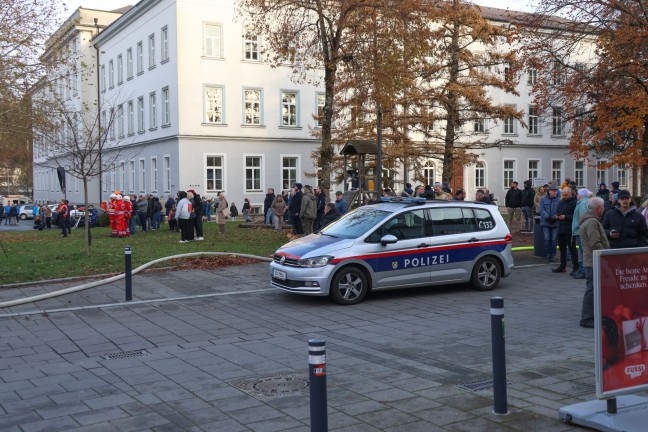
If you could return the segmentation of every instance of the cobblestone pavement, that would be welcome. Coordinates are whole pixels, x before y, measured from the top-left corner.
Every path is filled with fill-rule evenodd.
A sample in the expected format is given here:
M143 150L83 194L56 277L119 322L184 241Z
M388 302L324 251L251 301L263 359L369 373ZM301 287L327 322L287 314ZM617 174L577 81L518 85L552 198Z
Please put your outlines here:
M30 431L310 431L307 379L307 340L320 337L327 342L329 430L334 431L428 431L558 431L581 430L558 420L559 407L594 398L594 332L578 325L584 282L550 272L550 266L534 265L518 268L494 292L476 292L465 286L402 290L371 294L363 304L343 308L324 298L301 297L270 288L267 262L214 270L153 272L134 276L134 301L124 305L124 281L32 304L0 310L0 431ZM491 360L489 299L496 294L505 299L509 415L492 415L492 389L471 391L491 378ZM286 395L261 395L242 388L258 382L284 382L287 375L295 385ZM0 301L60 289L61 284L0 291Z

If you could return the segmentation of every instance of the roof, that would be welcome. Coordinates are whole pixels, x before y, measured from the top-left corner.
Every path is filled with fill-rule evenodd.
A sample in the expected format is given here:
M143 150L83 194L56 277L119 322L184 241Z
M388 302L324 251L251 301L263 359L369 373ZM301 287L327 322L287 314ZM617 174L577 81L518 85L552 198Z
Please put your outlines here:
M369 140L349 140L343 147L340 152L341 155L348 155L371 154L377 154L377 146L376 142Z

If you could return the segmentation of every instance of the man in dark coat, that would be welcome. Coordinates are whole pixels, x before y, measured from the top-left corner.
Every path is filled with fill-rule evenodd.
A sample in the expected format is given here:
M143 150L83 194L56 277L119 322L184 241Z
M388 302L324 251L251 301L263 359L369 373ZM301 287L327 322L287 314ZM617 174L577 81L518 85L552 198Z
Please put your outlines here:
M507 209L509 218L508 217L509 229L512 231L516 231L519 229L520 221L520 215L522 203L522 191L518 187L518 181L513 181L510 188L507 192L505 196L505 205Z
M274 216L271 208L275 198L274 188L268 188L264 200L264 215L265 221L264 219L265 224L274 224L274 219L273 221Z
M165 203L165 215L167 220L168 220L169 214L175 205L176 203L175 199L170 195L169 195L167 200Z
M289 207L292 218L293 228L293 233L298 235L304 234L299 214L301 210L302 196L303 198L302 187L303 187L301 183L296 183L293 187L293 191L294 193Z
M326 226L332 222L338 219L341 215L336 208L335 203L328 203L325 205L324 214L321 223L322 228Z
M573 195L570 187L564 187L561 192L561 198L556 211L556 216L558 223L558 229L557 240L560 251L560 266L551 270L556 273L566 271L567 261L567 247L569 250L573 269L572 273L576 272L578 268L578 256L574 239L572 236L572 227L573 217L577 202L576 198Z
M603 226L611 248L622 248L641 247L648 246L648 228L645 217L637 210L635 204L631 201L630 191L623 190L618 193L618 206L605 213L603 220Z
M317 230L322 227L322 219L324 215L324 211L326 203L325 196L320 187L316 187L314 190L316 200L317 210L317 215L314 224L314 230Z
M528 233L533 232L534 220L533 210L534 204L535 192L531 185L531 180L527 180L523 182L524 186L524 190L522 191L521 204L521 210L525 220L524 228L519 232Z

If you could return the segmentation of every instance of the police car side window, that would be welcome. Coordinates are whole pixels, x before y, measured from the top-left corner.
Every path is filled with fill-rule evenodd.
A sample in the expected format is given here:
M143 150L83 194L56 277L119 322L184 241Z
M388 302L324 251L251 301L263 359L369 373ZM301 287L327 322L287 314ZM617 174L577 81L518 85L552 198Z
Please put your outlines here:
M473 232L477 231L477 223L472 209L468 208L463 208L462 210L464 222L466 230L466 232Z
M464 216L461 208L449 208L435 208L431 209L432 232L434 236L454 234L463 233L467 231L464 223Z
M379 242L381 237L385 235L394 235L397 239L402 240L420 238L425 236L425 219L423 210L415 210L396 215L367 237L366 242L375 243Z
M475 214L477 222L477 231L485 231L493 229L495 227L495 223L493 218L489 211L484 209L474 209Z

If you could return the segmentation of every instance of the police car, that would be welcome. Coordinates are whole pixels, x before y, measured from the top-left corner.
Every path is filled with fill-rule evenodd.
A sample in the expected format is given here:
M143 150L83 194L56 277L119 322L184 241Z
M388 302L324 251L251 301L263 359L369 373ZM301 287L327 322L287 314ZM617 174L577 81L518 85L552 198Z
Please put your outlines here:
M363 300L369 291L397 288L470 282L477 290L493 290L499 283L501 278L509 275L514 265L511 252L512 237L497 207L492 205L476 202L452 201L428 201L416 198L391 200L361 207L344 214L341 218L317 232L290 242L278 249L270 266L272 285L290 292L318 296L330 296L333 301L346 305L356 304Z

